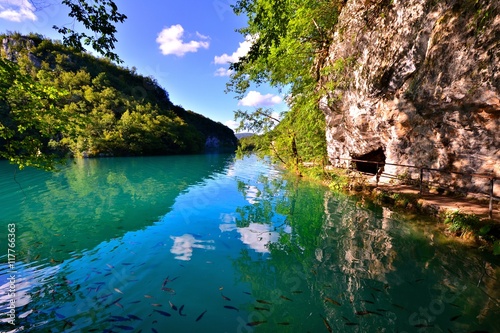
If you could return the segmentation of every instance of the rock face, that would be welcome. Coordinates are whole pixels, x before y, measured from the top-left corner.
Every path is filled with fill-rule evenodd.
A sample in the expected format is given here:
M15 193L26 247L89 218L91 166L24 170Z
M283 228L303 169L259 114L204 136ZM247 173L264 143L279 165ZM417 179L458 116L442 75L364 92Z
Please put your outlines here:
M19 53L19 48L24 49L29 49L33 48L35 44L34 41L28 38L21 38L17 40L10 38L2 38L2 46L0 50L0 55L4 54L6 59L10 61L17 61ZM28 51L28 58L33 64L37 68L41 68L41 60L32 53Z
M367 158L397 164L406 164L467 173L486 173L500 176L500 2L496 0L347 0L343 8L329 51L323 65L322 87L329 87L319 103L326 116L327 128L328 155L332 164L344 163L337 158ZM483 188L488 179L455 177L432 173L432 178L461 188L475 186ZM419 170L386 165L385 172L409 175ZM500 191L500 180L496 184Z

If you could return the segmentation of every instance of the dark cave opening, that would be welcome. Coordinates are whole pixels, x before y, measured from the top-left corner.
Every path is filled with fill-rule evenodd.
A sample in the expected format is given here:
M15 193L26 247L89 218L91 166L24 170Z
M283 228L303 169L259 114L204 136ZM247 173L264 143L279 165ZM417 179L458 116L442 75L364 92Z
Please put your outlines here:
M377 149L366 154L361 155L357 156L352 156L353 159L358 160L370 161L372 163L366 162L355 162L355 169L361 172L376 175L379 168L385 164L386 157L383 149L381 147ZM374 162L379 162L377 163Z

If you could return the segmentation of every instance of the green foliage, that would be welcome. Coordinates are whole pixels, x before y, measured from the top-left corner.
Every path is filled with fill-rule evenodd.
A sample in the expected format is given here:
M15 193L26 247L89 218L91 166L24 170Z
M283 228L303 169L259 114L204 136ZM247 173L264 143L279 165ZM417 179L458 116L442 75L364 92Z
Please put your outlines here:
M486 223L482 223L479 217L473 214L467 214L457 210L445 214L444 222L449 225L448 230L459 235L462 235L468 233L486 242L491 249L494 255L500 255L500 250L499 229L497 224Z
M276 159L297 170L303 161L323 161L326 155L325 124L324 116L318 106L321 93L317 88L320 75L319 69L325 60L339 14L344 1L322 1L310 0L306 1L258 0L239 0L233 8L237 15L246 14L248 26L239 30L248 39L253 41L249 53L230 66L234 71L227 86L227 91L234 91L240 99L254 82L256 85L266 82L287 92L290 110L281 115L279 120L271 117L272 110L257 109L254 113L240 110L235 112L235 119L240 120L241 128L259 133L269 133L268 139L271 152ZM332 70L341 71L350 60L340 63Z
M53 169L57 160L52 138L65 129L68 115L57 107L58 101L66 95L65 91L42 85L34 80L30 75L22 72L19 66L0 57L0 157L5 158L23 168L27 166L33 166L46 169Z
M252 112L239 110L235 111L234 116L235 120L239 120L240 122L237 131L246 131L258 133L266 133L273 129L280 121L280 120L272 116L272 109L265 109L259 108Z
M214 136L221 146L234 151L236 139L232 130L203 116L174 105L170 100L166 91L152 78L139 75L133 70L119 67L106 60L94 58L87 54L76 52L59 44L36 36L32 39L18 34L0 36L8 39L9 51L0 57L0 157L6 158L22 167L30 165L46 169L54 168L56 159L61 159L68 155L78 156L123 155L146 155L196 153L204 151L206 139ZM39 63L36 67L30 57L35 56ZM14 57L15 62L6 59Z
M327 177L326 178L328 181L328 185L331 190L337 191L341 191L345 190L349 187L350 181L348 173L347 175L347 170L343 169L334 169L327 172L326 173Z
M446 213L444 222L449 225L448 230L452 232L459 233L473 232L476 230L480 220L476 215L463 213L459 211L454 211Z
M483 32L485 28L489 26L492 20L493 20L498 16L499 10L498 5L490 4L484 0L465 0L456 3L453 8L455 12L463 18L467 18L469 21L467 25L468 28L473 29L476 34L479 34Z
M113 0L94 0L90 1L80 0L62 0L62 4L68 6L70 10L68 16L83 24L83 26L91 32L90 34L83 32L78 32L65 26L65 27L52 26L60 33L63 34L63 40L66 45L74 48L80 52L84 51L84 45L90 46L97 52L113 61L122 62L117 54L113 52L114 44L117 40L115 36L117 23L123 23L127 16L118 12L118 8Z
M497 240L493 245L493 254L496 255L500 255L500 240Z
M246 137L239 140L238 144L237 153L237 158L241 158L251 153L261 156L270 154L269 147L270 147L270 143L268 135L255 135Z

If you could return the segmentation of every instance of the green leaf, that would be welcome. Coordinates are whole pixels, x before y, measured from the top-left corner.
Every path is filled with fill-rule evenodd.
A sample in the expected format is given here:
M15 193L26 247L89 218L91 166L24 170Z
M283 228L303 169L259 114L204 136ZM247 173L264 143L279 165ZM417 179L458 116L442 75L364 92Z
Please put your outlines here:
M491 229L491 225L486 225L482 227L481 227L479 231L479 235L482 236L486 236L484 235L488 234Z
M493 245L493 254L496 255L500 255L500 240L497 240Z

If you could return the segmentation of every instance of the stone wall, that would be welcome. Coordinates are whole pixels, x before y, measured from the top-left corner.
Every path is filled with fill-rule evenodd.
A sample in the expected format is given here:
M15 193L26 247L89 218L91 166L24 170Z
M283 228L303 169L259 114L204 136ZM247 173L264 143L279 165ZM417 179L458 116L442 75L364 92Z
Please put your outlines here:
M328 155L332 164L337 165L340 158L356 158L378 150L383 150L387 163L418 165L452 171L475 173L492 173L500 177L500 4L497 0L448 0L348 0L344 7L331 44L328 57L323 64L324 72L330 73L321 78L322 87L337 87L326 91L320 103L327 122ZM435 174L435 179L462 187L483 187L485 179L470 180L457 177L453 178ZM409 173L410 169L386 166L384 171L396 174ZM326 70L344 63L343 73Z

